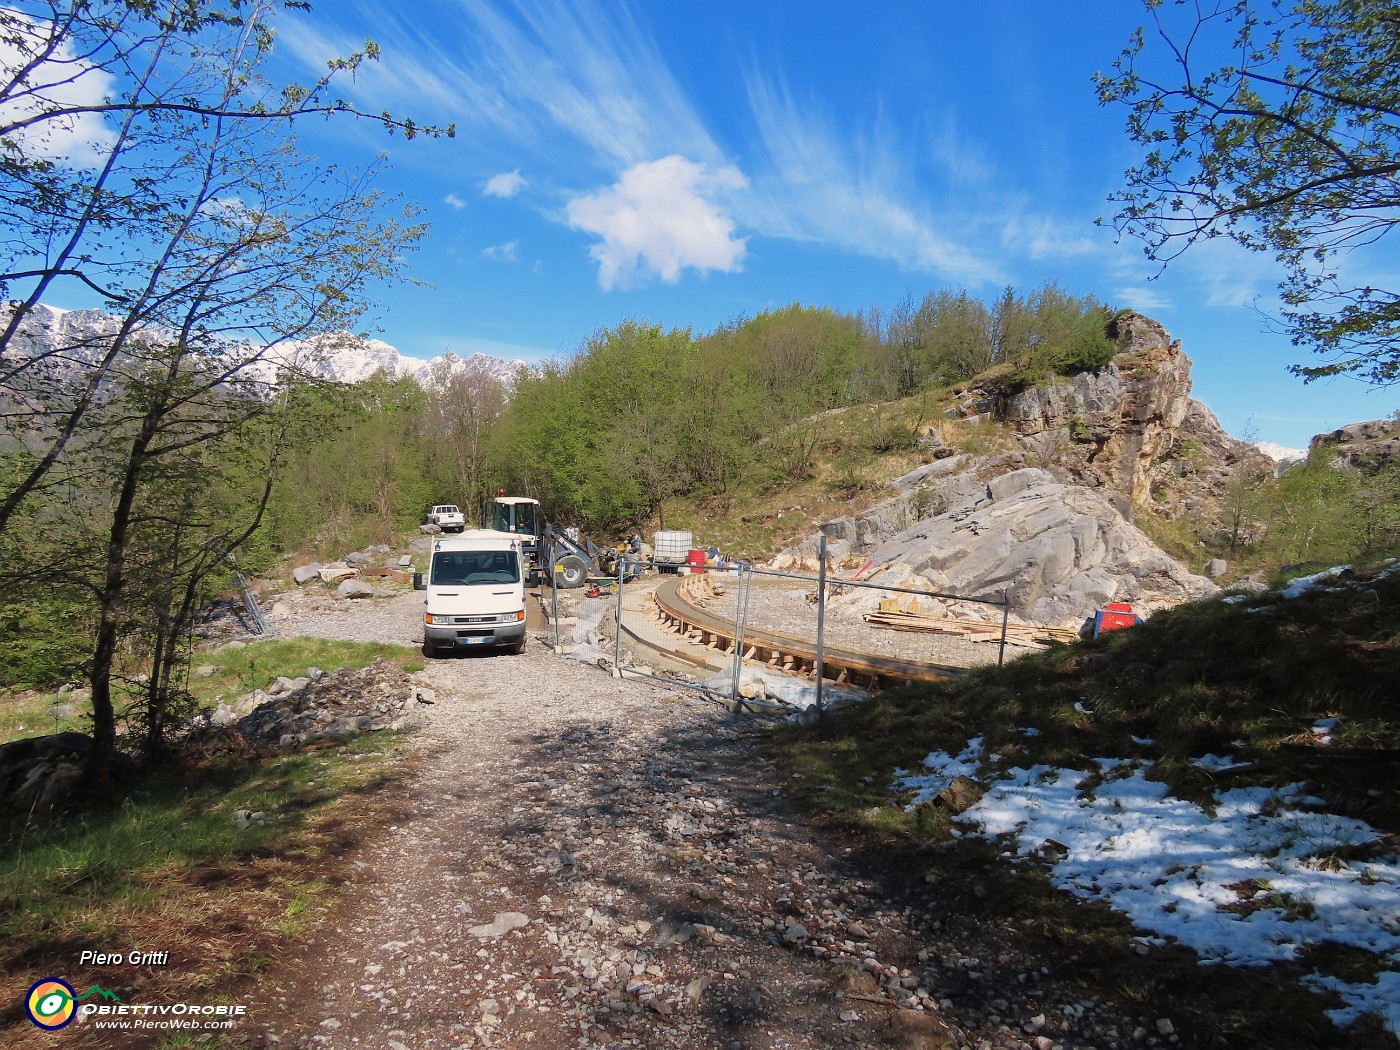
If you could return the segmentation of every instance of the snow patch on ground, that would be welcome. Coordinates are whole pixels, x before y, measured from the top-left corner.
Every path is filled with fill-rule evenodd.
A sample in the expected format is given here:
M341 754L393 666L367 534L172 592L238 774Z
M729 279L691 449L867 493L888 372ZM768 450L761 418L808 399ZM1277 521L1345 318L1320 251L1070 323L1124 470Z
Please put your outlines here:
M1339 1025L1347 1025L1363 1013L1378 1012L1393 1033L1400 1034L1400 865L1395 858L1356 860L1356 850L1383 838L1377 830L1361 821L1317 811L1321 803L1298 784L1281 788L1243 787L1217 792L1213 814L1194 803L1171 796L1165 784L1148 779L1150 760L1097 759L1095 772L1040 765L1003 772L981 801L955 819L981 837L1009 836L1013 857L1050 858L1052 882L1079 897L1104 900L1143 930L1193 948L1203 963L1254 967L1297 958L1300 948L1327 940L1372 951L1384 970L1376 984L1350 984L1314 973L1307 986L1339 993L1349 1006L1329 1013ZM895 788L917 792L911 806L935 797L957 775L973 775L981 761L983 742L979 737L957 756L935 751L925 759L926 775L896 771ZM1195 763L1212 769L1232 760L1205 755ZM1047 839L1065 849L1042 850Z

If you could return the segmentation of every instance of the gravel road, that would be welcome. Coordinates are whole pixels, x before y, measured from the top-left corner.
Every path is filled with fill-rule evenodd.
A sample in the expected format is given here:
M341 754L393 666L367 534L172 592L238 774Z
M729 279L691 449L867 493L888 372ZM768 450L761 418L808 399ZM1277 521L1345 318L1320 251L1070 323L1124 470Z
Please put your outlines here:
M412 1048L467 1047L719 1047L723 1048L894 1047L1063 1048L1186 1045L1145 1019L1120 1017L1017 947L1014 925L945 911L931 887L912 889L899 872L868 867L795 817L754 741L762 729L691 694L648 681L617 681L595 667L561 658L534 639L522 656L476 654L430 662L416 677L437 693L428 723L411 738L413 776L395 785L399 814L347 858L356 879L334 914L260 983L236 1045ZM279 634L415 643L421 598L411 592L317 610L318 599L287 598L274 621Z

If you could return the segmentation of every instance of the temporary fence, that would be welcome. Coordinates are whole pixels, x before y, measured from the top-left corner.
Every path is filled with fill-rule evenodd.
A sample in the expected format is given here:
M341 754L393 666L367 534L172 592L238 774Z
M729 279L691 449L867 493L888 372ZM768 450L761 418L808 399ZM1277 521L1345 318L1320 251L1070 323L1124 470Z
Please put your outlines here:
M980 664L1003 662L1013 638L1006 599L955 595L828 573L824 541L819 544L816 574L765 570L744 562L657 562L637 558L620 560L612 577L592 577L582 591L555 587L547 594L556 648L574 648L574 655L602 661L620 675L658 679L678 687L696 689L739 706L823 710L834 702L899 684L948 678Z

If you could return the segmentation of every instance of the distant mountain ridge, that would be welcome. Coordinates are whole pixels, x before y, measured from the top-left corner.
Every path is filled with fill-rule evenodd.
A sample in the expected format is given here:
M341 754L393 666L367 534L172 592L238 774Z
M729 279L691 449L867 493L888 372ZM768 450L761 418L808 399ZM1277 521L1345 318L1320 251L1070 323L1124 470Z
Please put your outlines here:
M344 333L325 341L317 352L310 343L293 341L270 350L266 359L251 370L253 374L270 380L279 366L295 362L312 374L343 383L358 383L380 371L411 378L425 386L432 376L442 373L488 376L513 390L519 370L531 367L524 360L507 360L480 353L464 358L450 352L428 360L406 356L385 341ZM120 317L97 310L68 310L39 304L24 319L5 356L13 360L45 358L50 374L80 378L103 357L110 337L120 325ZM0 305L0 317L8 320L12 307Z

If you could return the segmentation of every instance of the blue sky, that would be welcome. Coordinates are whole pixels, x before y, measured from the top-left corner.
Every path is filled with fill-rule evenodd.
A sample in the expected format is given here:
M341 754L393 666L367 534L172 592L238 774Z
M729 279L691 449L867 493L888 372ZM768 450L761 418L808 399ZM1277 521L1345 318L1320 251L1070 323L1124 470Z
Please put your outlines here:
M795 301L855 312L948 286L991 299L1008 283L1025 292L1046 281L1157 317L1194 360L1195 392L1237 436L1252 418L1261 439L1299 447L1318 431L1394 412L1400 396L1344 380L1305 386L1285 369L1300 356L1258 313L1275 302L1276 264L1222 242L1198 246L1160 275L1136 243L1094 225L1136 153L1123 131L1125 109L1099 107L1090 77L1109 68L1143 13L1128 0L1077 0L1072 6L1025 2L737 3L507 2L503 0L421 0L412 4L321 0L310 14L280 18L277 76L302 78L372 37L384 57L340 91L364 106L458 126L455 140L391 140L372 124L341 121L303 125L303 146L329 160L354 164L385 150L394 167L383 185L422 205L433 232L410 262L414 284L384 290L377 334L411 356L478 352L533 359L573 353L595 330L631 317L702 333L731 320ZM1394 272L1394 255L1368 263Z

